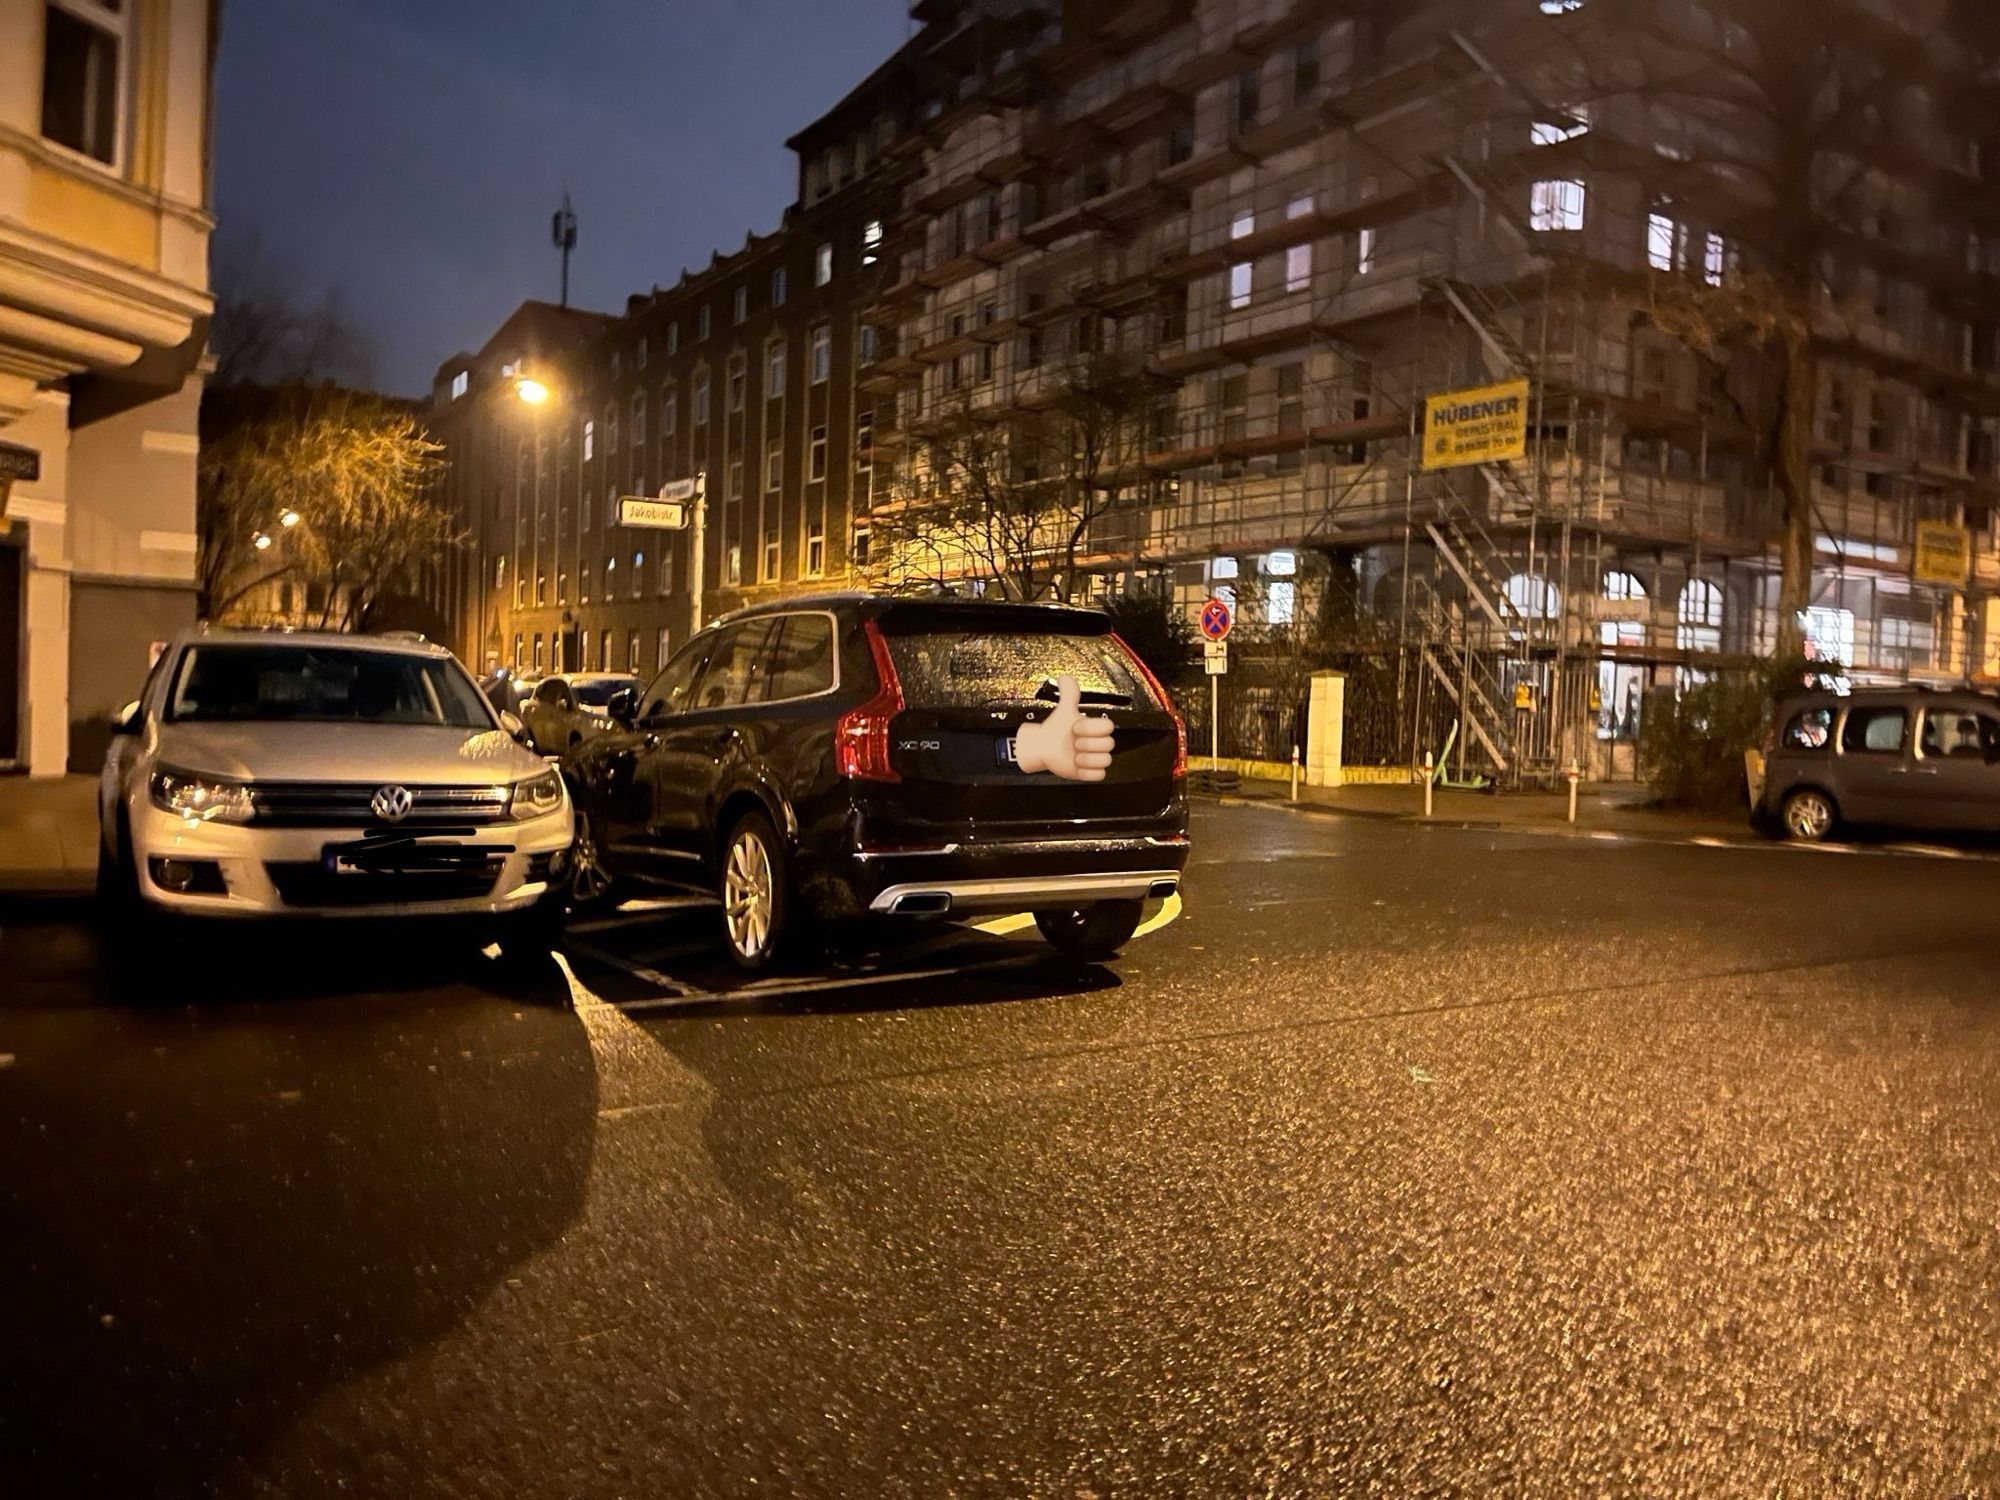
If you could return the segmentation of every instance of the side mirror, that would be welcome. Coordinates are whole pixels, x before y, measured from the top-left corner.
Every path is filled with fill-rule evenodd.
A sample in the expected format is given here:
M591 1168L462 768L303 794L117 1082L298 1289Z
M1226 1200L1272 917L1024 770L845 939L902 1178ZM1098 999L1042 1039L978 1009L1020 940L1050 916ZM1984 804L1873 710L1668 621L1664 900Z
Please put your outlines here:
M113 718L111 730L114 735L125 735L136 734L141 726L142 714L140 701L135 700L126 704L117 711Z
M516 713L502 710L499 716L501 724L508 734L518 742L527 743L527 731L522 719Z
M607 704L608 715L615 721L628 727L632 724L638 708L638 693L636 688L628 687L616 690L610 697Z

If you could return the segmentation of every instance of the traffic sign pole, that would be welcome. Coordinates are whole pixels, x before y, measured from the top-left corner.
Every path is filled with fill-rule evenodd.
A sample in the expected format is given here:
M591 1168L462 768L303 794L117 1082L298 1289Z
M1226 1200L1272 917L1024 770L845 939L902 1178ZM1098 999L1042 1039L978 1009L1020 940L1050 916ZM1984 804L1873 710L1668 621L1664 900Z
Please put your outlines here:
M1210 724L1211 740L1210 768L1213 773L1220 770L1219 743L1219 679L1226 667L1226 658L1220 645L1227 637L1233 625L1233 612L1228 602L1219 597L1211 597L1206 602L1200 614L1199 624L1201 632L1210 644L1208 670L1211 692ZM1223 655L1219 664L1212 658L1218 655Z
M705 552L706 469L697 472L694 481L690 571L690 637L702 628Z

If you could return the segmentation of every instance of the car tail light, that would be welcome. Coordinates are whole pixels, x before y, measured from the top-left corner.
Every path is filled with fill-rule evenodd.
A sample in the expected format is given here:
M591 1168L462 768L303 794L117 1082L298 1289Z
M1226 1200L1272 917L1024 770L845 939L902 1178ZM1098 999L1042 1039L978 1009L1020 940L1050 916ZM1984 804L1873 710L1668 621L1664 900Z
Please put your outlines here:
M877 674L879 688L872 698L841 716L834 729L837 772L844 777L893 783L902 779L890 763L890 723L905 705L894 663L882 634L872 620L862 625Z
M1185 721L1174 706L1170 695L1134 649L1114 632L1112 638L1124 653L1132 665L1148 684L1157 700L1163 705L1173 722L1176 738L1176 752L1172 775L1176 778L1185 777L1187 770L1187 737Z

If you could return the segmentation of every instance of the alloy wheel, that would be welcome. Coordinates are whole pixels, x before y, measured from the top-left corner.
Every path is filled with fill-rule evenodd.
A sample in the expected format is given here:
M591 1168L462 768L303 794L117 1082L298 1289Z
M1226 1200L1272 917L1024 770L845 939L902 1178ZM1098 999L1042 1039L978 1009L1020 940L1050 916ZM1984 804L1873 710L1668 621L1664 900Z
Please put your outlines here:
M570 895L574 904L582 908L603 899L612 885L610 873L603 866L588 816L580 812L576 815L576 832L571 857Z
M743 828L736 835L725 863L723 900L726 931L732 947L743 957L754 959L762 953L769 942L775 902L775 885L769 849L754 828Z
M1815 842L1826 837L1834 823L1834 814L1831 804L1824 795L1815 791L1805 791L1794 795L1786 804L1784 813L1786 829L1792 838L1804 842Z

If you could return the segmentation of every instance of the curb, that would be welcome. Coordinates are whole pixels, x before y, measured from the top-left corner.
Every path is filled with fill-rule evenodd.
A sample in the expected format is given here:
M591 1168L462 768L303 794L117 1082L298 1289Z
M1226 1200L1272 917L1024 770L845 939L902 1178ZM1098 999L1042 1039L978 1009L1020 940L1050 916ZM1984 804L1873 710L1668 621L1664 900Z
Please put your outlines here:
M1734 829L1725 832L1713 825L1694 824L1685 829L1610 827L1599 824L1538 821L1514 821L1486 818L1456 818L1443 814L1426 818L1422 813L1336 807L1282 798L1259 798L1225 794L1190 793L1203 800L1226 806L1271 807L1323 817L1415 824L1422 826L1486 832L1514 832L1534 835L1590 839L1602 835L1624 838L1672 841L1696 838L1715 838L1760 847L1765 841L1748 836L1746 830Z

